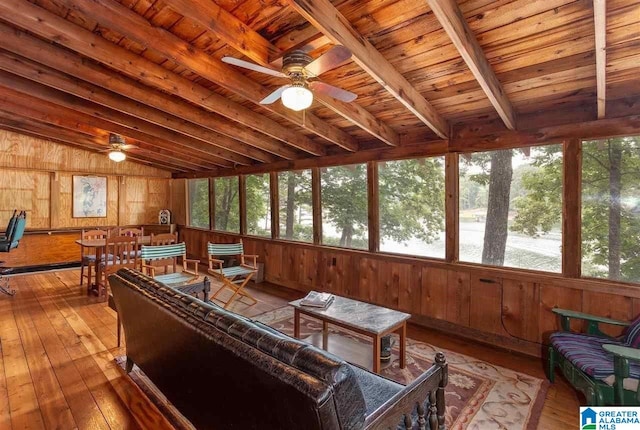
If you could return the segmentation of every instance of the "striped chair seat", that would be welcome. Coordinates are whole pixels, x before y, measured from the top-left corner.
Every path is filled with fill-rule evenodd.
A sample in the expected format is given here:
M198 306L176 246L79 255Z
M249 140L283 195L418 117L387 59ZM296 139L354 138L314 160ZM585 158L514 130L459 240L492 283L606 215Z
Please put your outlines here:
M255 273L256 271L255 269L238 266L223 268L221 272L222 275L228 278L232 278L236 276L246 275L251 273ZM215 271L220 273L220 270L214 270Z
M588 375L609 384L613 383L610 377L614 375L614 363L613 354L607 353L602 347L603 344L615 344L626 346L624 342L620 342L607 338L596 337L578 333L568 332L555 332L550 337L551 345L563 356L567 359L576 367ZM640 365L636 362L630 362L629 371L630 378L636 379L640 379Z

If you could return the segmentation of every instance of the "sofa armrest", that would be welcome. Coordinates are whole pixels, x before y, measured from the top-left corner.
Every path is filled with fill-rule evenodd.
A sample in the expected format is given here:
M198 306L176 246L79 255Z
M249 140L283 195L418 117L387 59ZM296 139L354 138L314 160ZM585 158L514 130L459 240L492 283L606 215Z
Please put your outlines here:
M418 428L424 430L428 421L430 430L444 429L444 417L445 411L444 388L448 382L448 367L443 353L437 352L435 359L435 363L419 377L396 394L365 418L365 429L381 429L397 428L400 423L404 424L406 429L413 429L416 423ZM425 404L428 400L428 410L425 410Z
M566 331L570 331L570 322L571 318L583 320L587 322L587 334L596 335L606 337L611 337L600 331L599 326L600 323L620 326L628 326L629 322L618 320L588 314L576 311L557 308L553 308L552 311L556 314L560 316L562 330Z

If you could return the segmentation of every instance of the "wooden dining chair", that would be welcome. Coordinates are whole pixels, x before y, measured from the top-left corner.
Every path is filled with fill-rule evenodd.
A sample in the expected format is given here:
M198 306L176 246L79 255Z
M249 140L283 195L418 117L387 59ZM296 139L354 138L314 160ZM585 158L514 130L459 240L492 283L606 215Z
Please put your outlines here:
M144 229L143 227L137 228L131 227L128 227L124 228L120 228L119 231L119 236L121 236L138 237L140 240L144 235ZM137 256L140 257L140 255L139 251L136 252L138 252Z
M144 236L144 227L136 228L130 227L126 227L128 228L120 228L119 232L119 236L125 236L140 237Z
M82 286L84 277L87 278L88 285L91 285L92 274L92 270L96 262L96 253L95 249L81 246L81 270L80 285ZM106 230L95 229L93 230L82 230L80 239L85 240L106 239L108 234ZM85 266L87 268L87 272L85 275Z
M139 257L140 253L139 244L139 238L136 236L118 236L116 237L107 238L104 251L105 258L101 261L100 266L101 274L98 295L101 296L103 291L106 292L107 280L108 276L122 268L126 268L139 269Z
M150 245L153 246L169 245L178 243L178 233L163 233L161 234L151 234L150 241ZM168 273L168 267L172 266L174 274L177 269L177 259L175 256L171 258L150 260L151 261L144 261L141 263L151 265L157 268L162 267L164 268L164 274Z

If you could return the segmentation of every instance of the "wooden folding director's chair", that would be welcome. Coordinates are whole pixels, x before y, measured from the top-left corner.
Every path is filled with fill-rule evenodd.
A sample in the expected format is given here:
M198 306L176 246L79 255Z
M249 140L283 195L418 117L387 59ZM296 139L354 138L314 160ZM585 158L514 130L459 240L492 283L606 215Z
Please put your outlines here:
M220 292L227 288L234 292L228 301L218 300L224 303L224 308L226 308L237 298L245 297L252 301L251 305L257 304L257 300L243 289L257 271L257 255L244 255L242 240L238 243L228 244L217 244L208 242L207 245L209 266L208 272L215 276L223 282L223 286L213 295L212 299L216 299ZM223 260L215 258L223 256L240 256L240 264L235 266L227 267L223 267ZM252 265L245 261L249 258L253 260Z

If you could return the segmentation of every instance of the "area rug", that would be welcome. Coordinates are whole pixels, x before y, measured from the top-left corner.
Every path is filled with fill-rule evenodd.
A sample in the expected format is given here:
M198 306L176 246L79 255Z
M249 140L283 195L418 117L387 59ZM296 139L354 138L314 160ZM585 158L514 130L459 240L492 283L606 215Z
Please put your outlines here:
M409 383L431 366L435 353L441 351L445 354L449 367L449 384L445 390L446 410L446 428L454 430L466 429L489 430L493 429L524 430L536 429L548 386L548 381L525 374L415 340L407 339L407 366L401 370L397 360L392 359L392 362L381 370L382 375L403 384ZM293 335L293 307L284 307L260 315L253 318L289 335ZM366 337L330 325L329 344L329 351L339 355L340 350L332 351L332 337L340 336L362 345L363 354L370 358L371 343ZM302 315L300 327L302 338L308 337L316 344L321 337L312 335L322 332L322 322ZM393 348L394 358L399 355L397 337Z
M396 338L391 362L381 370L381 374L402 384L408 384L431 366L435 353L440 351L445 354L449 367L449 384L445 390L446 408L446 428L453 430L471 429L476 430L531 430L536 429L548 385L547 381L419 341L407 339L407 366L401 370L396 359L399 353ZM177 430L193 430L191 423L175 408L138 367L134 366L129 376L174 426ZM329 350L339 355L340 351L331 350L333 346L343 344L345 339L355 345L356 352L359 346L362 357L370 357L371 342L365 337L330 325ZM293 335L293 310L289 307L283 307L252 318L271 326L289 335ZM301 336L319 344L321 337L316 335L321 332L322 324L317 320L302 316L300 326ZM124 373L125 357L116 357L115 360ZM355 350L353 344L349 350Z

